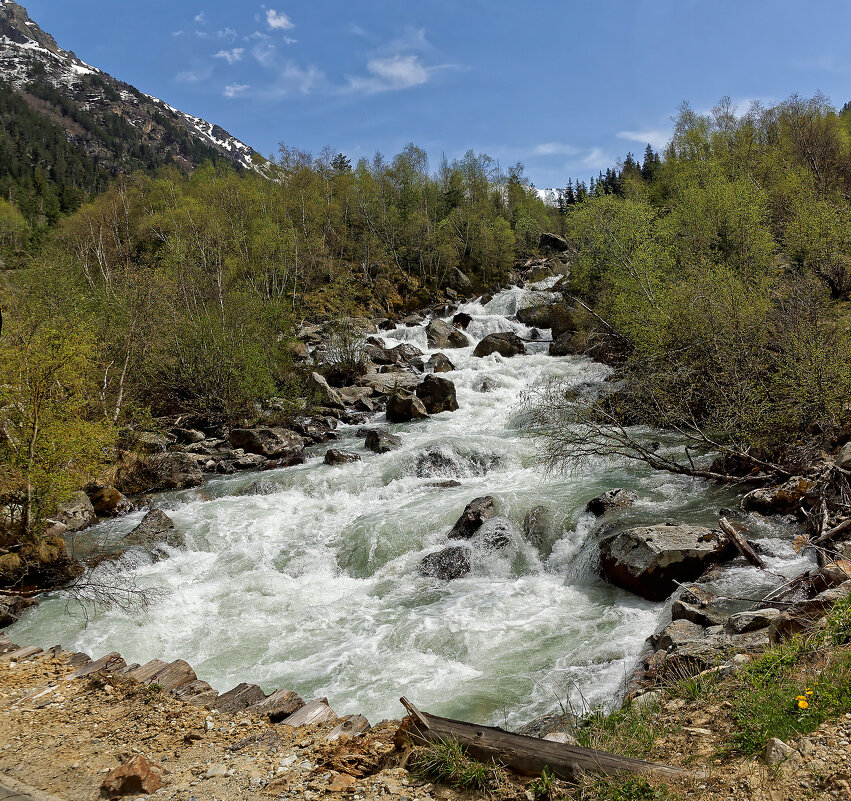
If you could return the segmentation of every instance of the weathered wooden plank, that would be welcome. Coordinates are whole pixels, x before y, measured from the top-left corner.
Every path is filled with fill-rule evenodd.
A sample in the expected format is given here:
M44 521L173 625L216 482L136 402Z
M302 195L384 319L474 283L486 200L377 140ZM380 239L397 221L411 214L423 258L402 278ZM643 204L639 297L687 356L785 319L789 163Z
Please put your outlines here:
M112 652L91 663L89 663L81 667L67 677L68 680L77 679L85 677L101 670L113 671L117 671L125 666L125 662L118 652Z
M592 749L583 748L507 732L501 729L447 719L421 712L403 696L401 702L411 715L403 724L412 742L426 743L455 738L473 757L487 761L494 760L518 773L525 775L540 775L545 767L559 777L569 781L575 780L581 773L598 773L613 774L623 772L652 774L660 778L673 778L684 775L682 770Z
M765 563L743 536L730 522L726 517L722 516L719 520L719 526L729 541L736 547L749 563L761 569L765 569Z
M327 699L318 699L308 703L293 714L283 719L282 723L294 727L321 723L336 720L337 716L327 703Z
M371 728L369 722L363 715L354 715L347 718L330 732L325 739L330 742L335 741L343 737L352 737L367 731Z
M167 666L167 663L158 659L153 659L144 665L128 673L128 677L140 683L145 683L158 672Z

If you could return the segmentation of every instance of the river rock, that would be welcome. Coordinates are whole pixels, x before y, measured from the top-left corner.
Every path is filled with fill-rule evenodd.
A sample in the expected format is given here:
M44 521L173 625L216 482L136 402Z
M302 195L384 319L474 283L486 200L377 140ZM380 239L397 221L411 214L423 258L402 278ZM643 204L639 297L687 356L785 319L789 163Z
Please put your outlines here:
M317 395L320 405L332 409L341 409L346 408L343 400L337 391L331 387L323 376L316 372L312 372L308 381L308 387Z
M585 508L589 512L597 516L601 516L611 509L624 508L631 506L638 500L639 496L633 491L621 488L616 488L606 492L589 501Z
M358 379L356 383L360 386L366 386L371 388L380 395L389 395L401 391L412 391L421 382L421 377L409 372L393 372L368 374Z
M483 496L474 499L466 506L460 518L456 522L447 536L451 539L468 539L476 533L485 521L496 515L495 500L492 496Z
M411 343L404 342L387 351L388 356L392 359L392 363L401 364L406 364L418 357L423 356L423 351Z
M767 628L781 615L780 611L774 608L759 609L761 610L739 612L731 616L726 623L726 628L729 632L737 634L742 634Z
M456 389L454 383L448 379L429 374L416 389L416 395L422 402L428 414L436 414L447 411L454 411L459 408L456 395Z
M432 348L461 348L469 346L469 342L465 334L458 330L448 323L436 317L430 321L426 329L428 345Z
M153 509L146 513L141 522L130 532L124 537L124 543L128 545L137 545L150 549L163 542L172 547L177 547L183 544L183 538L174 532L174 524L169 516L159 509Z
M722 624L727 620L728 614L720 605L716 595L700 585L692 585L683 589L672 605L671 612L672 621L683 619L702 626L713 626Z
M12 625L18 621L26 605L24 601L21 597L11 596L0 596L0 629Z
M233 689L217 697L210 707L224 713L231 713L241 711L264 701L266 697L262 689L255 684L241 683Z
M448 581L462 577L470 572L471 568L468 549L461 546L450 546L440 551L427 555L421 562L419 568L421 575Z
M361 457L356 453L349 452L337 449L329 449L326 453L324 459L325 464L334 466L339 465L352 463L361 461Z
M101 793L109 798L116 798L128 795L146 795L155 793L164 786L163 771L162 767L149 761L146 757L139 755L133 757L108 773L101 786Z
M280 689L261 701L249 707L247 710L260 716L267 716L273 723L278 722L291 715L305 706L304 700L295 692L284 689Z
M280 427L259 427L247 429L233 429L229 432L228 440L232 447L243 450L248 453L276 459L303 455L304 447L304 442L301 436L293 431Z
M445 354L441 353L437 353L432 355L425 365L426 369L434 373L450 372L455 370L455 367Z
M143 432L136 432L132 434L133 449L139 453L154 454L165 452L168 448L175 440L174 438L164 434L156 432Z
M492 391L497 388L497 384L492 378L485 376L480 381L475 388L476 391L482 393L487 393Z
M808 505L808 500L812 493L815 486L811 480L799 477L795 477L778 486L766 488L758 488L746 494L742 500L742 508L748 511L754 511L764 515L779 515L795 513Z
M399 449L402 445L402 441L400 437L382 429L371 429L366 433L365 440L365 447L375 453L382 454Z
M851 470L851 442L847 442L841 447L836 457L835 463L839 468L846 470Z
M452 321L453 325L461 329L466 330L469 325L472 321L472 316L464 312L459 312L453 316Z
M600 542L601 566L605 577L613 583L649 600L660 601L668 597L680 583L694 580L710 565L724 559L730 553L730 546L721 533L707 528L685 524L681 525L659 525L631 528L607 536Z
M118 516L132 511L133 505L125 496L114 487L97 482L92 482L85 487L85 491L91 502L95 512L99 516Z
M484 522L476 533L476 540L486 547L494 549L500 549L506 547L514 540L517 533L517 526L509 519L502 517L495 517Z
M70 497L60 505L54 520L64 525L69 532L81 531L97 522L97 516L93 505L87 494L82 490L73 493Z
M166 490L175 489L184 489L197 486L204 482L198 463L189 455L178 451L154 456L147 460L146 465L152 480L149 490L160 489Z
M385 413L388 421L392 423L400 423L409 422L416 419L427 419L428 413L423 403L414 395L399 393L394 393L388 399Z
M525 354L525 346L522 340L513 332L500 332L487 335L479 342L474 351L473 355L477 357L484 357L494 353L498 353L504 357L509 358L517 355L521 355Z

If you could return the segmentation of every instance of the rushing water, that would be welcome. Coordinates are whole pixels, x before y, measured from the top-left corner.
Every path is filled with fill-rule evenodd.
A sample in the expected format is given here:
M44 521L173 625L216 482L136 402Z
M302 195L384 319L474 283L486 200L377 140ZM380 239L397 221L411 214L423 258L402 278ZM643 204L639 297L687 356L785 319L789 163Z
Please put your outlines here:
M545 473L537 460L538 442L522 435L521 399L527 389L555 379L577 384L600 382L607 368L583 358L551 358L544 343L531 345L524 357L472 357L473 344L489 332L512 330L526 337L532 332L509 317L538 299L536 293L514 287L485 304L470 302L459 309L472 315L470 348L445 351L457 369L445 376L455 381L460 409L425 421L389 427L403 438L402 449L382 456L366 451L354 428L341 427L341 441L331 445L360 453L362 462L334 467L323 465L324 447L316 448L305 465L262 474L263 494L246 494L258 474L211 478L203 488L160 496L155 503L171 515L187 544L157 563L128 552L119 565L133 571L140 586L158 590L153 604L144 612L94 612L88 622L58 593L28 611L11 632L16 641L48 647L58 642L97 656L118 649L128 662L184 658L220 692L242 681L293 689L306 698L326 696L338 714L361 712L374 721L404 713L396 700L403 692L429 712L513 726L571 703L609 702L664 613L664 605L647 602L598 580L585 543L595 521L583 509L588 500L613 486L638 490L642 500L627 513L635 521L716 523L719 508L737 502L727 491L688 479L656 474L635 465L589 464L565 476ZM471 575L448 583L419 576L417 566L423 556L447 544L446 532L472 498L487 494L497 497L500 515L514 522L512 544L498 551L476 551ZM752 533L770 553L769 566L784 573L800 569L786 527L750 519ZM548 545L540 552L522 538L521 522L531 508L542 505L553 513ZM723 590L757 592L769 579L744 565L726 571ZM98 526L89 534L115 543L141 520L144 510ZM423 326L387 332L388 345L408 340L428 352ZM437 448L439 468L425 468L419 458ZM457 488L435 486L448 478L461 482ZM478 391L487 377L492 391Z

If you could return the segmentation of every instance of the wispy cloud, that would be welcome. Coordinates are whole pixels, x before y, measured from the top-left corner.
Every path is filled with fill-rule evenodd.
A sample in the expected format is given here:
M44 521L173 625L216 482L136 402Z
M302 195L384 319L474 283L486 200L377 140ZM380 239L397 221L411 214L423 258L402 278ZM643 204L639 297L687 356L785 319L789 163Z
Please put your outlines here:
M172 37L179 37L184 35L184 30L180 29L182 30L177 30L172 32Z
M614 159L610 156L600 147L593 147L588 152L581 160L581 165L586 168L591 169L600 169L614 165Z
M205 13L201 10L194 18L194 22L197 24L205 24L206 20Z
M626 130L617 132L616 136L621 139L636 142L643 145L649 144L657 150L663 149L671 137L671 131L663 129L647 129L645 130Z
M225 28L212 32L200 30L196 30L195 34L198 38L208 40L213 39L234 41L238 35L236 30L227 26Z
M180 72L175 75L175 80L180 83L191 84L197 84L205 81L212 76L212 67L205 66L198 69L188 70Z
M349 77L349 86L351 90L368 93L373 93L411 88L427 83L430 77L430 68L423 65L418 56L411 54L406 55L397 55L384 58L373 58L366 65L368 76Z
M275 30L290 30L296 26L287 15L274 9L268 9L266 12L266 22L270 29Z
M223 95L228 98L235 98L243 94L250 89L250 84L242 84L234 83L226 86L223 92Z
M365 29L355 23L350 23L349 27L349 31L352 35L364 37L368 35Z
M578 154L581 150L571 145L558 142L549 142L537 145L533 149L531 155L536 156L573 156Z
M227 60L225 61L232 65L242 60L245 51L244 48L234 48L230 50L222 50L215 54L214 58Z

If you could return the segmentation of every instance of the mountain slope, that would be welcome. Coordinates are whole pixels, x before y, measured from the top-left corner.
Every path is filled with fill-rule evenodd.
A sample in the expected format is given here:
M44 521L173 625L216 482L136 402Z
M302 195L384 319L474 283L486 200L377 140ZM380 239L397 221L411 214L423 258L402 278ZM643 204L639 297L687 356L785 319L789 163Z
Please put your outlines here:
M11 197L31 221L50 224L52 216L74 209L83 195L98 191L113 175L138 169L150 171L170 163L188 170L207 160L227 162L241 168L255 168L265 161L252 149L216 125L180 111L80 60L73 52L61 49L53 38L28 17L26 9L11 0L0 0L0 111L4 125L0 135L0 191L3 197Z

